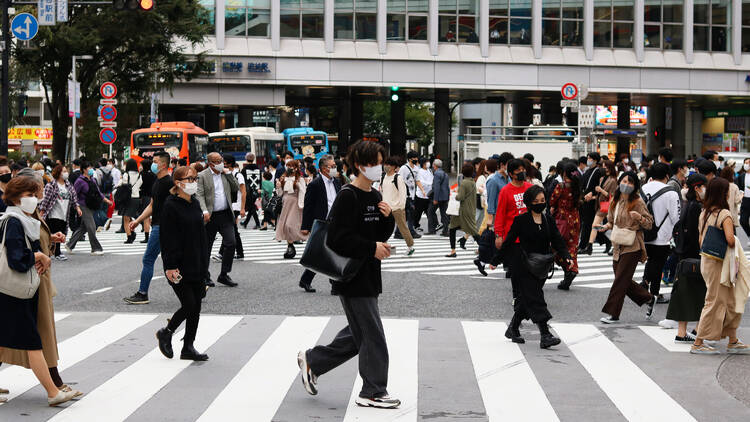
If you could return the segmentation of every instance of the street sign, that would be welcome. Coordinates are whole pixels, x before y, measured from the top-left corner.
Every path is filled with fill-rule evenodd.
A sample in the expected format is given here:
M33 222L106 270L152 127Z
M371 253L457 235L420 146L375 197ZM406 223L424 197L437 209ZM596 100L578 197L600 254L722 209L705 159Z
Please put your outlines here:
M68 79L68 88L69 110L69 117L73 117L80 118L80 83L78 82L74 83L71 79Z
M563 107L569 107L573 108L574 107L578 107L578 101L576 100L561 100L560 102L560 106Z
M115 84L111 82L106 82L102 84L100 88L100 92L101 96L105 99L113 99L117 94L117 88Z
M103 121L107 122L111 122L115 120L117 116L117 111L115 107L110 105L109 105L102 108L100 114Z
M115 142L115 141L117 137L116 132L114 129L110 128L103 128L100 132L99 137L102 143L109 145Z
M56 0L38 0L38 24L41 26L54 26L56 22L56 15L55 4Z
M100 99L100 104L103 105L114 105L118 104L118 100L114 99Z
M641 149L633 149L630 154L632 162L638 167L641 163L643 155L643 153Z
M578 88L575 84L571 83L567 83L562 86L561 92L563 99L568 100L574 100L577 98L578 94Z
M33 39L37 34L39 29L39 25L36 17L28 13L20 13L14 17L11 23L11 31L15 37L22 41L27 41Z
M101 121L99 124L100 127L105 128L103 127L112 128L117 127L117 123L115 122L109 122Z
M57 22L67 22L68 20L68 0L57 0Z

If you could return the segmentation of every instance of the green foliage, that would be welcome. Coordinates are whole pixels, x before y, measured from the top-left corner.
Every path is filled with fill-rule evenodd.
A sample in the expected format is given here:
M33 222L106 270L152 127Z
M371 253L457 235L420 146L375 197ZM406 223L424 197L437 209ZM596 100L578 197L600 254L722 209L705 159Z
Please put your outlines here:
M434 136L434 115L428 103L418 102L407 102L405 106L405 114L407 138L412 138L417 140L420 146L428 146L432 143ZM385 134L390 133L390 101L365 101L363 104L363 122L365 134Z
M81 84L82 112L86 113L81 133L98 132L96 113L99 96L98 87L103 82L109 80L118 86L118 100L120 104L147 101L149 94L156 89L171 88L176 81L189 80L197 76L203 67L203 55L187 57L187 48L199 46L212 29L208 21L208 11L193 0L167 0L159 2L151 12L134 12L115 11L111 5L70 5L68 22L41 28L30 48L16 48L13 52L21 78L41 80L51 106L54 135L53 154L56 158L62 158L66 150L68 117L67 81L71 73L72 55L92 55L94 60L79 60L77 67L77 79ZM131 129L138 126L123 126L123 114L118 113L118 150L124 145ZM198 66L184 66L190 59L197 61ZM83 146L91 138L87 134Z

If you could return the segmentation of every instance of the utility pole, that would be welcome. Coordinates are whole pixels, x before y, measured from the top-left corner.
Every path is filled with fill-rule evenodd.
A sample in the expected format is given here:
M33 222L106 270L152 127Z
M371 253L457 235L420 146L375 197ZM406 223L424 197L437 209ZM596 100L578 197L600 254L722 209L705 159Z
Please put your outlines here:
M9 114L9 67L11 42L10 35L9 8L11 5L11 0L3 0L3 6L2 29L3 33L2 40L2 67L1 71L2 87L2 124L0 130L0 155L8 156L8 136Z

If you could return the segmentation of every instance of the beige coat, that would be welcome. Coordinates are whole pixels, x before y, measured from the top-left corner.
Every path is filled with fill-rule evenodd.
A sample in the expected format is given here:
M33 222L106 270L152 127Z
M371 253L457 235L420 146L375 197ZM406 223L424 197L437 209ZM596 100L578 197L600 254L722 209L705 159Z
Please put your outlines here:
M54 314L53 297L57 294L56 289L51 280L51 271L49 270L40 276L40 281L38 302L37 329L41 337L44 357L49 368L57 367L59 357L58 352ZM0 362L30 368L27 351L0 347ZM52 255L52 246L49 229L44 220L39 218L38 211L34 216L41 221L40 240L41 251L50 256Z
M618 207L614 202L609 205L608 221L614 221L617 227L636 231L636 239L633 245L624 246L613 243L613 260L618 262L620 254L641 251L641 256L640 262L644 262L648 259L643 238L643 229L650 229L653 223L653 218L648 211L645 202L639 197L635 200L631 202L626 201L621 195ZM630 215L630 211L635 211L644 217L641 222L634 220ZM616 219L613 217L616 209L618 214ZM632 194L637 196L637 193Z
M730 181L729 186L727 201L728 199L729 210L731 214L734 226L736 227L740 226L738 214L743 197L743 192L740 191L738 186L734 183Z

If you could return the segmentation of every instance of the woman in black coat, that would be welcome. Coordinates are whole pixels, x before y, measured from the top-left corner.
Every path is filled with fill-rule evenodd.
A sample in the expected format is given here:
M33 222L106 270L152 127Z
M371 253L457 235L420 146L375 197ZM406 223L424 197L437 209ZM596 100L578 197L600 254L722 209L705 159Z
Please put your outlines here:
M560 339L550 333L547 322L552 318L544 298L543 287L546 280L537 278L528 271L526 257L528 253L550 254L552 249L571 266L572 261L565 244L554 222L543 212L546 207L544 189L535 185L524 192L523 200L529 211L516 217L500 249L493 259L491 267L493 269L501 262L508 262L511 266L511 278L514 300L514 313L505 336L516 343L524 343L519 330L522 319L531 319L539 328L541 335L540 347L545 349L560 343Z
M173 358L171 339L174 333L183 321L187 321L183 346L180 358L185 360L206 361L208 356L195 350L193 344L196 336L200 315L202 298L205 297L206 288L203 282L204 276L207 272L209 259L207 237L203 220L203 215L197 200L194 196L197 190L197 173L193 168L184 166L177 169L173 174L174 186L164 204L161 213L160 238L161 252L166 278L180 301L181 308L176 311L165 328L160 329L156 334L161 352L168 358Z

